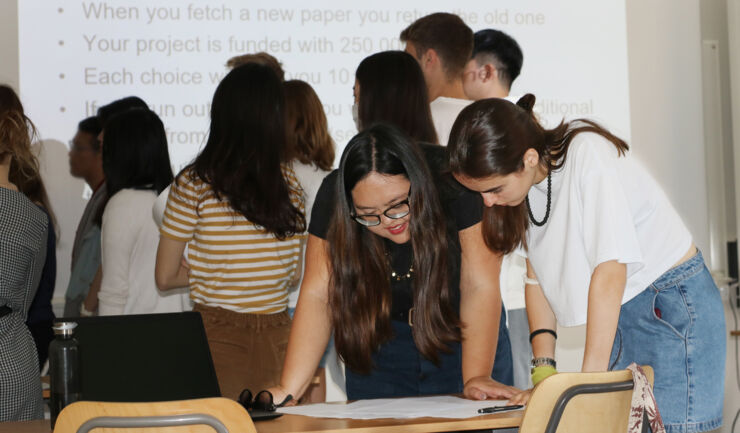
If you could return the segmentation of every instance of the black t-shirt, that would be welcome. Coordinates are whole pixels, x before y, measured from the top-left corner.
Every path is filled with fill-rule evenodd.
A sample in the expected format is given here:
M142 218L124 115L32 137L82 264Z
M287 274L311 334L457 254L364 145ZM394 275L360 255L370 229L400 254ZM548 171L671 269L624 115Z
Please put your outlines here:
M460 253L460 244L457 232L472 226L481 221L483 208L481 196L462 187L446 172L447 162L446 148L438 145L420 144L428 165L437 188L446 215L450 261L450 285L455 311L459 311ZM335 194L338 170L335 170L325 177L317 193L312 210L309 233L323 239L326 239L331 218L335 208L336 199ZM392 294L392 308L391 317L397 317L410 309L413 305L412 278L399 281L390 278ZM398 244L385 238L384 243L388 252L392 269L399 275L405 275L412 263L413 257L412 243Z

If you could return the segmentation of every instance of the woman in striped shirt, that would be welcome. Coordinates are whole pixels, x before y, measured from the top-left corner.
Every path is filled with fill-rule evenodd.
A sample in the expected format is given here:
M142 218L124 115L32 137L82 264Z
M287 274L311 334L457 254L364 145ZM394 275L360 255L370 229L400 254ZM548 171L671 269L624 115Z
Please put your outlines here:
M287 289L300 273L300 245L306 231L301 189L291 169L281 165L285 140L282 83L270 68L255 64L246 64L231 71L218 86L212 102L210 133L204 149L177 177L172 187L165 212L157 257L156 274L157 285L162 290L189 285L195 311L202 314L222 394L235 399L243 388L262 389L278 383L290 329L290 320L287 310ZM187 262L181 260L186 244L189 244Z

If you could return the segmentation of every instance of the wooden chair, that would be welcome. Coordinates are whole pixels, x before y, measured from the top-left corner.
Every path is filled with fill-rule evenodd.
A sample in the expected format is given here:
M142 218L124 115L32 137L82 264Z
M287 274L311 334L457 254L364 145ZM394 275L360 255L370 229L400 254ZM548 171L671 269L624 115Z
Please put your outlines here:
M83 401L74 403L64 408L57 419L53 433L87 433L94 429L94 433L240 433L257 433L254 425L247 411L235 401L220 397L177 401L142 403L120 403Z
M626 433L630 411L633 386L631 370L620 370L618 371L591 373L560 373L546 378L533 391L522 419L520 433L577 433L581 432L618 433ZM648 366L642 366L644 371L652 387L654 378L653 369ZM643 424L643 432L647 424L646 420Z

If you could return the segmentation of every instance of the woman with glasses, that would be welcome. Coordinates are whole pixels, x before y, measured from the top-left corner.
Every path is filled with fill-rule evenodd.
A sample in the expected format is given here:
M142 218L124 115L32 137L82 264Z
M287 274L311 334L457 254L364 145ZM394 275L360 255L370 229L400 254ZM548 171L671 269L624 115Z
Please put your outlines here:
M420 143L439 143L432 118L429 102L428 91L423 73L417 60L411 55L403 51L385 51L370 55L361 61L356 71L356 78L353 88L354 101L353 112L358 131L362 131L363 127L379 123L386 123L396 127L411 140ZM513 379L509 380L508 366L510 365L511 347L505 311L501 309L494 374L502 383L513 384Z
M464 392L470 398L504 398L515 394L515 389L492 378L501 307L497 270L498 258L485 247L480 230L481 199L457 187L444 172L444 148L434 145L416 145L393 126L377 124L356 135L345 148L339 168L325 179L318 193L309 228L306 269L290 339L280 386L271 389L277 402L284 402L289 395L300 397L306 388L330 335L334 335L337 352L346 364L346 386L349 399L393 397ZM501 363L510 384L511 362L510 353Z

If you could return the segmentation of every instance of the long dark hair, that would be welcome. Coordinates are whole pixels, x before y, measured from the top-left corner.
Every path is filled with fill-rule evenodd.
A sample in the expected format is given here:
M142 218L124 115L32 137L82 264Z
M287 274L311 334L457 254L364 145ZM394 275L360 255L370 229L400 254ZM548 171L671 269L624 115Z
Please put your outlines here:
M526 151L531 148L536 150L540 158L540 163L548 172L560 169L565 163L570 144L576 135L586 132L596 133L613 143L621 156L630 149L626 143L595 122L587 119L578 119L568 122L563 121L553 129L545 129L538 122L532 111L535 101L534 95L526 94L515 104L505 100L494 98L477 101L461 111L451 130L449 146L450 168L452 172L472 178L488 177L493 175L504 176L524 169L523 157ZM526 207L524 203L515 207L499 206L488 207L484 210L483 231L487 246L493 250L508 253L521 244L526 248L526 233L529 223Z
M356 78L360 88L358 113L360 123L363 128L379 122L391 124L399 128L413 140L420 142L439 143L432 119L429 103L427 87L420 66L413 56L403 51L385 51L366 57L357 68Z
M106 122L102 159L107 188L108 197L111 197L121 190L127 188L152 190L159 194L172 183L173 177L167 145L166 134L162 121L155 113L146 108L134 108L114 115Z
M218 200L227 201L232 208L253 223L261 226L267 231L282 239L305 230L305 216L291 201L291 189L284 177L281 165L285 155L284 98L282 84L273 70L266 66L249 63L235 68L226 75L217 88L212 101L210 132L204 148L191 164L184 168L182 172L191 172L193 176L209 184Z
M310 84L300 80L289 80L284 83L286 106L286 124L287 156L288 160L296 159L305 164L312 164L321 169L327 171L331 170L335 156L334 142L329 132L327 120L322 103ZM310 212L310 208L305 211Z
M360 372L368 372L372 367L371 355L378 346L392 337L390 318L391 307L390 266L382 238L374 234L352 220L353 204L351 192L356 184L372 172L388 175L404 175L411 183L409 199L411 214L409 226L413 251L414 280L413 285L414 326L413 334L416 345L424 356L433 361L438 361L438 351L448 349L447 343L460 340L459 317L453 309L449 278L448 240L444 213L432 176L419 147L392 126L380 124L371 127L353 137L344 150L340 164L336 187L337 204L327 236L331 260L330 303L337 352L350 369Z

